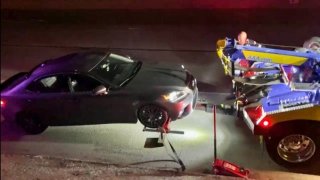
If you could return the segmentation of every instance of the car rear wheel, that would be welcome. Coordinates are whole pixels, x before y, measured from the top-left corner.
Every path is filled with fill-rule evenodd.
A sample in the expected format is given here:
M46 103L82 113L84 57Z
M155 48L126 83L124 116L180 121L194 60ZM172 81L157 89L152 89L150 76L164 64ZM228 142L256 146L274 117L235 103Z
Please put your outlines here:
M39 117L33 114L29 113L19 113L17 117L17 122L27 134L39 134L46 130L48 126L45 122L41 121Z
M141 123L145 126L151 128L155 128L162 127L163 124L167 121L169 117L167 111L166 111L162 108L156 105L145 105L138 110L138 118Z

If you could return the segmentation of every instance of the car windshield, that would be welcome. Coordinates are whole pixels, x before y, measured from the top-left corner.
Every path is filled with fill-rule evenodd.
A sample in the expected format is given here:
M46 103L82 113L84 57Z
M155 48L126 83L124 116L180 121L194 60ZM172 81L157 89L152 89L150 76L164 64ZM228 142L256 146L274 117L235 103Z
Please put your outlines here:
M98 76L106 81L112 85L121 86L126 82L133 77L134 74L136 74L137 70L141 63L139 62L134 61L128 58L118 55L115 54L111 54L105 58L96 65L90 72L95 75Z

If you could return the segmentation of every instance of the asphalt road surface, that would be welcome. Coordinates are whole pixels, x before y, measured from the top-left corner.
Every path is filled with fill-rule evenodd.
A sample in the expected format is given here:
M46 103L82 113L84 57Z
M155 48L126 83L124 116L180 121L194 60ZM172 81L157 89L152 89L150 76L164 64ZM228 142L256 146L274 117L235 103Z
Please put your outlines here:
M299 46L307 39L313 36L319 36L320 25L311 20L297 23L292 19L287 20L295 23L269 23L257 22L253 24L243 23L230 24L200 23L191 24L185 23L175 24L155 23L151 24L137 23L123 23L119 24L98 22L91 23L87 20L83 22L66 22L62 19L52 22L47 19L36 18L26 19L2 19L1 34L1 77L2 81L17 72L27 70L44 60L64 55L71 52L95 49L103 50L110 49L115 52L130 56L135 59L145 62L160 64L182 64L194 74L197 80L207 85L214 92L228 92L230 88L230 79L224 76L222 68L215 52L215 43L217 39L229 36L235 37L239 31L246 30L251 38L259 42ZM119 164L128 164L136 166L148 166L168 168L180 168L177 163L171 162L172 154L169 146L154 148L144 148L145 138L158 137L158 133L142 132L143 127L140 123L136 124L118 124L62 127L50 127L44 133L34 136L24 135L12 123L1 119L1 153L45 155L87 160L102 161ZM172 123L171 129L185 131L185 135L169 134L167 138L171 141L185 165L188 171L202 172L210 169L214 154L213 145L213 129L212 114L197 108L190 116ZM218 157L252 169L290 171L275 164L268 156L263 145L259 143L259 138L254 137L243 122L237 120L231 115L218 114ZM303 172L313 174L320 174L319 169L306 167Z

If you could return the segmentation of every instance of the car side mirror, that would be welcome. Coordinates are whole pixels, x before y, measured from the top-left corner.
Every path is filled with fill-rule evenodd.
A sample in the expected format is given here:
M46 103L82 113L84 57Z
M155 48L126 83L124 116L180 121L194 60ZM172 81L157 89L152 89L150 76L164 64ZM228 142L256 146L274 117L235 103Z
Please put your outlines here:
M103 85L100 85L94 89L93 92L94 95L106 95L108 92L107 88Z

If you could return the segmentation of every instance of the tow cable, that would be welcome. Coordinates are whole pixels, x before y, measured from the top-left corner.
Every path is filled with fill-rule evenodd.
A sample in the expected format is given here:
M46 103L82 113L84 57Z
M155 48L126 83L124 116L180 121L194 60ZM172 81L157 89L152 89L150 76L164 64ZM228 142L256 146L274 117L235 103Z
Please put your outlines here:
M186 168L183 162L177 153L174 147L167 136L167 134L171 133L172 134L184 134L184 131L171 130L169 129L169 125L171 121L169 118L163 125L163 126L156 129L152 129L150 128L144 127L143 131L152 132L160 132L160 137L158 138L156 143L153 141L152 140L148 141L148 139L146 140L145 147L155 147L160 147L160 145L165 146L165 139L166 139L169 145L172 152L173 152L174 156L170 156L173 160L181 166L182 173ZM151 143L153 146L150 146ZM148 143L149 145L147 145Z
M181 160L174 147L170 141L168 137L164 138L167 139L168 144L169 144L172 151L175 157L176 158L172 157L181 167L182 172L186 170L184 169L186 169L184 164L182 160Z

